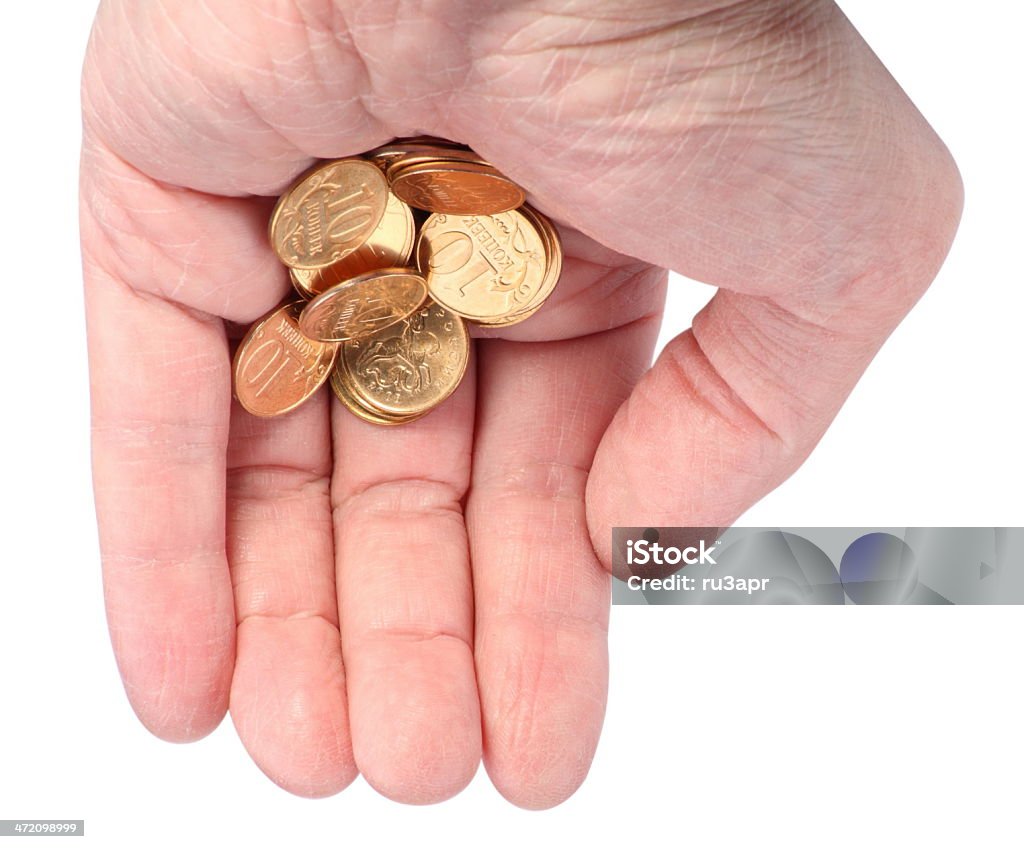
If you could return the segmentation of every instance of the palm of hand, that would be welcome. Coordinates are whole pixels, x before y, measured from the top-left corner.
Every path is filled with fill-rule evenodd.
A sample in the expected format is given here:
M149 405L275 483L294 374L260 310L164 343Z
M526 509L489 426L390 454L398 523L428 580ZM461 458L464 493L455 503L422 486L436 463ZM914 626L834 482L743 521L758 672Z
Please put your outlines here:
M233 0L170 6L122 1L102 5L85 70L82 217L93 384L95 479L111 633L129 697L147 728L168 739L195 739L215 727L228 705L245 746L268 776L293 792L317 796L338 791L360 770L378 790L401 801L434 802L462 789L483 759L500 792L526 807L553 805L573 792L587 771L600 730L607 682L608 538L611 524L725 524L789 474L813 446L871 356L935 274L960 214L959 182L946 152L838 12L824 3L590 4L572 14L535 12L529 4L446 2L421 15L397 3L312 2L246 4ZM344 156L420 131L467 142L530 191L536 205L560 222L566 250L562 284L538 316L478 341L474 369L451 401L415 425L383 430L356 420L323 394L296 413L271 421L252 419L230 402L229 337L285 296L289 284L266 243L269 200L315 157ZM646 375L664 292L665 266L721 286L719 294Z

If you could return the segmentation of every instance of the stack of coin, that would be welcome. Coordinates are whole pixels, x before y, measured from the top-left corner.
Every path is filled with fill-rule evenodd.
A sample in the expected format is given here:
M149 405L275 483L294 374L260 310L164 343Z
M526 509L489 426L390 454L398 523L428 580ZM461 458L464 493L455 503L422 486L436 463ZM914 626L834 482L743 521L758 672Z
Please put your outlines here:
M497 328L526 320L538 310L556 286L561 271L561 245L556 229L544 216L526 204L523 190L468 148L446 140L420 137L391 142L365 155L323 163L306 173L281 197L270 219L270 240L301 298L280 306L251 326L234 359L234 392L243 407L257 416L276 416L297 408L328 381L340 401L357 416L375 424L401 424L423 417L453 393L465 373L472 347L466 321ZM419 229L413 208L428 214Z

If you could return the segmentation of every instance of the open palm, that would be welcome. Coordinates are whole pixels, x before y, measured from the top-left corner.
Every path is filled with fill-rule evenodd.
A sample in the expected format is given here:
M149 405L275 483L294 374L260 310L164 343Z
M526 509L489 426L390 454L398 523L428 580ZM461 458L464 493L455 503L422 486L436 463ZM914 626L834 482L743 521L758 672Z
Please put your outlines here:
M605 705L611 525L725 525L792 472L812 448L878 347L934 277L956 228L961 202L959 178L945 148L832 3L783 0L564 0L443 0L415 5L391 0L104 0L90 44L83 89L85 127L81 195L94 422L94 471L111 636L130 700L147 728L170 740L193 740L214 729L228 707L247 750L270 778L297 794L324 795L340 790L360 771L381 793L406 802L437 802L466 786L482 757L498 790L523 807L556 805L583 781L597 742ZM273 197L315 159L353 155L394 138L423 132L467 143L528 190L533 203L559 223L567 253L562 282L543 311L520 326L481 333L468 377L453 398L414 425L379 429L352 416L324 392L296 413L272 420L253 419L231 400L230 351L240 328L282 300L290 286L265 237ZM664 291L667 267L721 287L715 298L648 372Z

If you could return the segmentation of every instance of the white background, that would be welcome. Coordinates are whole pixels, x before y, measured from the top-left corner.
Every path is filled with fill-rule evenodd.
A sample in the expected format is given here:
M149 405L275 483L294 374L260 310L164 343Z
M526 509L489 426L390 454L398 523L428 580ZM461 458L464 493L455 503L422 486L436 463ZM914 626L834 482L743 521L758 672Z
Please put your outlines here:
M605 731L590 778L572 800L549 813L520 812L498 797L482 771L466 793L430 809L403 807L379 797L361 780L342 795L316 802L293 798L274 786L249 762L229 722L199 744L177 747L151 738L134 718L121 689L105 630L88 468L88 402L76 214L79 68L94 3L66 1L5 4L0 16L0 78L4 119L0 143L5 306L0 428L3 444L0 569L0 818L86 818L88 836L75 846L287 845L550 846L558 843L720 846L1022 846L1019 812L1023 747L1021 608L615 608L612 623L612 682ZM1020 8L1014 3L848 0L843 7L952 149L965 176L967 204L960 236L938 281L880 354L812 458L790 481L749 512L743 522L758 525L1024 525L1021 374L1024 357L1024 280L1019 261L1022 236ZM668 326L677 331L709 294L707 288L678 279L671 295Z

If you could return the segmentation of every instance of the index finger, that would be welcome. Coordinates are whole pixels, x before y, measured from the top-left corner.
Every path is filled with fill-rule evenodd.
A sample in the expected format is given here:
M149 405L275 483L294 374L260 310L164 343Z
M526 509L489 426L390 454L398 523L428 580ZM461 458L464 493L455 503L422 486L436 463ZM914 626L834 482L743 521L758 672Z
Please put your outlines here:
M382 139L352 131L368 124L357 97L349 108L322 109L322 100L298 97L304 86L318 94L310 57L266 76L257 73L261 63L271 63L261 40L242 38L259 16L243 16L232 31L225 30L229 4L179 4L171 17L165 5L108 1L100 5L83 76L84 133L81 182L81 219L92 391L94 478L109 625L119 665L132 706L152 732L172 740L196 739L214 728L226 710L234 660L235 614L226 551L225 491L231 393L229 348L222 319L248 323L279 301L288 289L287 278L266 244L268 204L261 198L217 196L274 194L316 155L336 155L368 148ZM258 107L289 74L290 120L309 122L290 139L270 129ZM303 56L310 47L299 10L292 9L293 21L276 21L285 32L275 45L292 44Z

